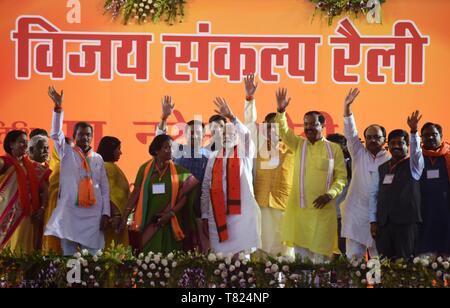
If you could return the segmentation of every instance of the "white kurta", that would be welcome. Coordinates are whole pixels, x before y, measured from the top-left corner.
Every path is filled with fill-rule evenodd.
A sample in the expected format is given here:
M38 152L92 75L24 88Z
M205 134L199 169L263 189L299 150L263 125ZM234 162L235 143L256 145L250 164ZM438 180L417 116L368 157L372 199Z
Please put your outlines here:
M344 118L344 131L348 147L352 160L352 177L346 198L341 205L342 223L342 229L341 236L345 238L350 239L364 245L369 248L374 246L374 241L370 233L369 204L370 197L373 191L377 190L378 184L378 167L387 161L391 158L390 154L384 150L380 151L375 157L366 149L359 139L354 117L353 115Z
M70 145L66 144L64 134L62 130L63 120L63 113L53 113L53 123L51 135L56 149L61 161L60 170L60 189L56 209L54 210L45 230L45 234L72 241L93 249L103 249L105 244L104 235L100 228L100 224L102 215L110 216L110 210L109 187L103 160L99 154L95 153L90 158L90 163L96 199L97 203L93 206L89 208L78 207L76 204L79 182L82 177L85 176L85 172L81 166L82 160Z
M242 251L249 251L261 248L261 213L254 196L253 185L253 176L252 172L253 166L253 160L255 153L255 148L253 142L248 138L249 134L249 129L238 120L235 121L235 126L240 137L239 142L241 202L241 215L227 215L227 226L229 237L227 241L220 243L214 217L210 195L212 172L215 160L219 152L217 151L213 153L208 162L203 183L201 200L202 218L208 218L210 242L212 250L217 253L230 254L235 254ZM223 187L226 198L226 168L227 162L226 158L233 154L233 147L225 152L223 168ZM245 154L245 148L243 135L247 137L250 143Z

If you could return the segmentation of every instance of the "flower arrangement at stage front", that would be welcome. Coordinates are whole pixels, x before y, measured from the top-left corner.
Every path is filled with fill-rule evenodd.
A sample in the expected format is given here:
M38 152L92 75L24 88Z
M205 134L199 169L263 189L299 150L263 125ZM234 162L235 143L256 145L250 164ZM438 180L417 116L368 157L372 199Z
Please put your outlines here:
M309 0L316 5L316 12L319 11L327 16L328 20L328 24L331 25L334 17L344 14L352 15L356 17L360 14L366 15L374 8L385 2L387 0Z
M178 21L182 22L184 15L184 10L185 0L106 0L104 7L106 13L111 13L113 19L120 17L122 17L125 24L132 22L140 24L151 22L156 23L163 19L167 24L171 25Z

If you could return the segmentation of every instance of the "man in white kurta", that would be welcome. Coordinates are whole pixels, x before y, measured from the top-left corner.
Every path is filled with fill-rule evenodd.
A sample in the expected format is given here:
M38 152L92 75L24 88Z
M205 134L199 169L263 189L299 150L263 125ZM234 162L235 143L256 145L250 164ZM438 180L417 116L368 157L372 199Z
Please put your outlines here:
M213 211L210 192L211 190L212 171L216 158L222 151L213 152L208 162L205 173L202 189L201 203L202 211L202 218L208 220L210 242L212 250L217 253L230 254L234 254L242 252L249 253L261 248L261 226L260 228L261 215L259 207L254 197L252 168L253 170L253 159L255 155L255 147L253 142L251 141L249 129L236 118L230 118L232 124L227 124L225 134L233 134L233 128L236 139L239 145L238 149L240 161L240 182L235 185L240 185L241 197L241 214L237 215L227 215L227 220L228 240L220 242ZM227 158L234 154L234 147L236 143L228 143L229 137L224 140L225 153L223 157L223 189L226 197L227 186Z
M74 148L65 142L65 137L62 130L63 122L63 111L53 113L53 119L51 137L54 141L54 145L61 160L60 171L60 186L56 209L54 211L45 229L45 235L55 236L61 240L64 255L71 255L76 252L76 248L86 249L93 255L99 250L104 248L104 235L100 228L101 222L103 216L110 216L109 186L102 157L96 153L92 153L89 160L95 194L96 202L93 206L87 208L76 206L80 179L86 175L84 170L81 167L82 162L80 156L75 152Z
M342 222L342 227L341 236L346 238L346 253L348 258L362 259L368 250L371 257L378 255L370 230L369 203L371 194L378 189L378 167L390 159L390 155L386 150L382 148L385 139L383 135L383 131L379 125L373 125L366 130L366 147L363 145L358 136L355 120L350 107L359 92L356 88L356 92L352 90L347 97L344 108L344 133L347 140L348 149L352 158L352 179L345 201L341 204ZM371 147L371 152L367 147Z

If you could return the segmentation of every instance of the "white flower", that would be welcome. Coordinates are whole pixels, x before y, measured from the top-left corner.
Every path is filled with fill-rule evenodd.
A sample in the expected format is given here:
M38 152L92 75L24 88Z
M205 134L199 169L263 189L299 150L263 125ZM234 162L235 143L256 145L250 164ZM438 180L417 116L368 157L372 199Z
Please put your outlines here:
M98 265L96 268L95 266L95 271L98 272L102 271L101 270L101 269Z
M87 249L83 249L82 251L82 255L84 256L88 256L89 255L89 251Z
M77 251L74 255L74 256L76 259L80 259L81 258L81 254L78 252Z
M233 282L236 281L238 277L234 275L231 277L231 281Z
M138 4L136 3L135 2L133 6L135 7L138 7Z
M273 264L269 261L267 261L265 265L267 268L271 267L272 265Z
M254 281L254 280L251 276L248 280L248 283L253 283Z
M138 12L139 10L139 12L143 12L143 8L139 8Z
M236 268L239 268L241 265L240 261L236 261L234 265L235 265Z
M87 267L88 265L88 261L83 259L82 261L82 265L83 267Z
M365 265L367 264L361 264L360 268L362 269L360 270L365 270L367 266Z
M228 277L228 273L226 272L222 272L221 277L224 278Z
M140 271L138 274L139 277L143 277L143 272Z
M94 280L95 278L92 274L91 276L90 274L89 279Z
M361 273L362 272L358 271L354 274L358 277L361 277Z
M242 251L240 254L239 252L239 259L240 261L245 260L245 255Z
M431 265L434 270L437 269L438 265L436 262L433 262L432 265Z
M230 265L232 261L231 258L227 257L225 260L225 263L228 265Z
M150 284L153 288L155 285L154 281L151 281Z
M138 256L139 259L144 259L144 254L142 253L141 252Z
M273 280L272 279L269 283L270 286L271 284L271 286L275 284L276 282Z
M424 259L422 260L421 261L423 266L425 267L429 266L429 262L428 259Z
M226 288L226 284L222 283L221 285L220 283L220 288Z
M277 264L273 264L271 268L272 273L274 273L278 271L279 269L278 265Z
M83 281L81 284L83 285L81 286L87 286L86 282Z
M166 272L170 272L169 268L166 268L165 267L164 272L168 273Z
M244 279L240 279L239 283L240 282L242 284L246 283L246 280Z
M149 10L147 9L150 9L150 7L151 6L147 5L146 4L145 9Z
M289 266L285 265L282 267L282 271L284 272L288 272L289 270Z
M151 260L149 256L147 256L146 258L145 256L144 262L148 264L149 262L150 264L150 260Z
M210 253L208 256L208 261L213 262L217 261L216 260L216 256L214 254Z
M224 257L223 253L220 252L216 254L216 256L218 260L222 260Z
M148 272L146 276L151 279L153 275L151 272Z
M354 268L355 266L355 268L359 266L359 262L355 260L356 261L352 261L352 263L351 263Z
M89 273L89 269L87 267L85 270L85 273Z
M230 264L229 271L232 272L235 270L235 266L231 265Z
M253 268L251 267L249 267L247 271L247 274L249 274L253 273Z
M169 253L167 256L167 259L171 261L172 259L173 261L174 255L173 253Z
M421 261L419 257L415 257L413 260L413 263L416 264L417 264Z
M157 278L160 278L160 274L161 273L157 272L153 275Z
M289 279L294 280L298 279L299 275L297 274L291 274L289 277Z
M149 267L151 270L155 270L156 269L156 265L152 263L152 265L151 263Z
M144 7L144 3L140 3L139 5L140 7Z
M159 255L155 255L153 259L153 261L156 263L154 264L158 264L161 260Z
M287 255L286 260L288 263L292 263L295 262L295 257L293 256L288 256Z
M161 280L160 285L164 287L166 285L164 281L162 281Z
M225 265L226 264L223 263L219 264L218 268L221 270L224 270L225 269Z
M103 254L102 250L98 250L96 253L96 256L101 257Z
M362 279L361 282L361 284L366 284L367 283L366 279Z
M283 262L283 258L284 257L281 256L277 257L277 261L278 263L282 263Z
M239 272L238 275L238 277L242 278L243 276L244 278L244 273L243 272Z
M216 276L220 275L220 270L216 269L214 272L214 273Z
M443 258L442 257L438 257L437 260L440 264L441 263L443 262Z
M93 257L93 261L96 262L98 262L99 259L97 255L94 255Z
M161 265L165 267L168 265L168 261L165 259L164 258L161 262Z
M446 270L449 269L450 265L450 263L448 261L444 261L442 264L445 270L446 268Z
M99 287L99 283L97 282L95 282L94 285L95 288L98 288Z
M265 271L266 274L270 274L271 273L271 269L270 268L266 268Z
M166 273L164 274L165 278L168 278L166 279L170 278L171 274L170 276L170 273Z
M137 260L136 263L139 267L140 266L142 265L142 261L141 260Z
M145 13L143 13L142 16L145 17L148 15Z
M172 262L172 268L175 268L177 266L177 262L173 261L175 262Z
M148 268L148 267L146 263L145 263L143 265L142 263L142 268L145 272Z

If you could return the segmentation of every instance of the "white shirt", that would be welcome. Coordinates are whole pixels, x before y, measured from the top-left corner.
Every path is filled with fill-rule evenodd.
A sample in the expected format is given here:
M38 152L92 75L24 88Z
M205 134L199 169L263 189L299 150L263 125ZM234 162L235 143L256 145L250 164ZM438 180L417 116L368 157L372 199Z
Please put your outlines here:
M251 140L248 147L245 146L245 138L250 141L248 128L237 119L234 123L238 134L240 136L239 141L240 172L241 200L241 215L227 215L227 226L229 237L227 241L220 243L213 213L210 195L212 172L215 160L220 151L215 151L210 158L208 162L202 187L201 206L202 218L208 218L211 247L213 251L227 254L231 253L234 254L243 251L250 251L261 246L261 214L260 209L254 197L253 184L253 176L252 172L255 147ZM226 150L223 162L223 187L226 198L226 169L227 157L234 153L233 148Z
M60 184L56 210L54 210L45 230L45 234L72 241L93 249L100 249L104 248L105 242L103 233L100 229L100 224L102 215L110 216L110 209L109 186L103 160L99 154L95 153L90 157L90 163L94 188L97 203L93 206L88 208L77 207L76 202L78 193L79 181L86 174L81 166L82 160L72 147L65 142L65 137L62 130L63 120L63 112L59 113L53 112L53 119L51 137L54 141L54 144L61 161L60 168Z
M347 140L347 144L352 160L352 177L346 198L341 205L342 223L342 229L341 236L352 240L369 247L374 246L374 241L370 233L369 203L371 193L377 190L378 184L378 167L392 158L387 151L383 149L374 157L365 147L359 139L354 117L355 116L351 115L344 118L344 133Z

